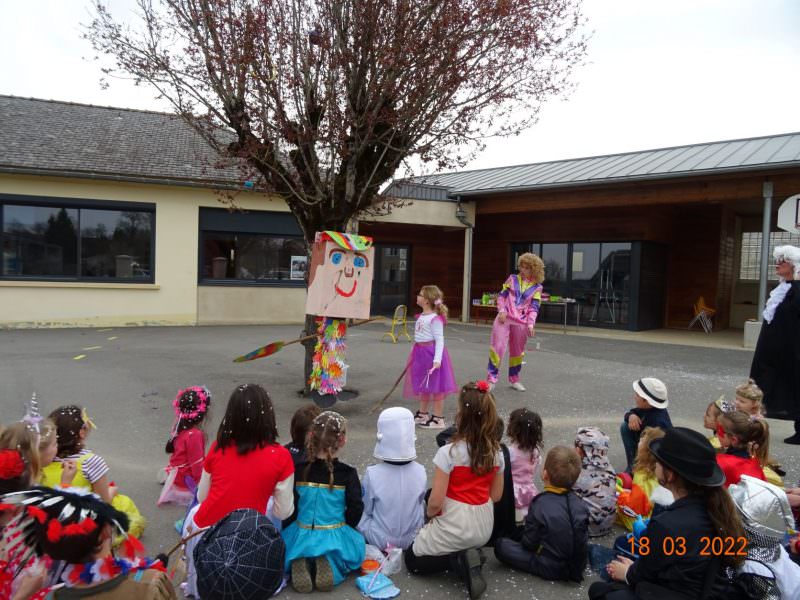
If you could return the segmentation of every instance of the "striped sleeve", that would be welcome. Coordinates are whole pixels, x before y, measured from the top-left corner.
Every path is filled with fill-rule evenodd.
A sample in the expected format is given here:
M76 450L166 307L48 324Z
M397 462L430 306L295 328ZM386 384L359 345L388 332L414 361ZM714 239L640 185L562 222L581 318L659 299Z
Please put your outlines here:
M103 458L95 454L89 455L89 457L82 461L81 467L83 475L89 482L93 484L108 473L109 468Z

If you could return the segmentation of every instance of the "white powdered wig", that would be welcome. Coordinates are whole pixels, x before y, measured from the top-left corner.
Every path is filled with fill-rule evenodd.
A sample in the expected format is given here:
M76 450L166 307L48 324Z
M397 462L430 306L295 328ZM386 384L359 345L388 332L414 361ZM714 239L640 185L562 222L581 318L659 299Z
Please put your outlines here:
M800 248L788 245L774 247L773 256L776 261L784 260L793 264L795 277L800 276Z

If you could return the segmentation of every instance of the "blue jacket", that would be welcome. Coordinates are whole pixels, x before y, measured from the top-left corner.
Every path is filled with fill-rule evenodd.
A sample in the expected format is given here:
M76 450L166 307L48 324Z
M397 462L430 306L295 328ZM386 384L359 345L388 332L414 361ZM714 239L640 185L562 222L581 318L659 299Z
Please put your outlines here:
M625 413L623 420L627 423L628 419L631 414L636 414L642 421L642 430L646 427L659 427L665 430L673 428L673 426L667 409L653 408L646 409L634 408Z

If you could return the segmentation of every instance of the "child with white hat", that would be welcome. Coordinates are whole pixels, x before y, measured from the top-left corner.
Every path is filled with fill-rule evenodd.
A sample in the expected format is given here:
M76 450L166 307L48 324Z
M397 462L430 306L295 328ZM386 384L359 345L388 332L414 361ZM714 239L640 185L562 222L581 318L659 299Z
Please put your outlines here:
M368 543L382 549L392 546L403 549L411 545L418 530L424 525L424 499L427 479L424 467L416 462L414 415L407 408L393 407L382 411L377 421L377 441L373 455L384 462L368 467L362 481L364 492L364 510L358 528Z
M624 414L620 432L625 451L627 464L625 471L631 473L641 433L647 427L659 427L665 431L673 428L667 408L669 403L666 385L661 380L651 377L646 377L634 381L632 385L634 392L633 398L636 406Z

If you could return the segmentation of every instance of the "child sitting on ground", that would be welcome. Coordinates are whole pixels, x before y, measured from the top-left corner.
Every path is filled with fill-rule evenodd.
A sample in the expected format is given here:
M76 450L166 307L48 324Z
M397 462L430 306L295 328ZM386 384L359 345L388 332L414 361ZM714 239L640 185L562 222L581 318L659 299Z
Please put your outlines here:
M556 446L547 453L541 477L545 485L544 490L533 498L526 515L521 542L504 537L496 540L494 549L497 559L513 568L527 572L549 580L581 581L586 563L589 519L588 507L571 490L581 471L580 459L572 449L562 446Z
M321 412L321 408L314 404L308 404L297 409L292 417L290 425L290 433L292 441L284 446L290 453L296 470L298 465L307 461L306 446L306 439L309 431L314 420Z
M724 452L717 455L717 461L724 473L726 478L725 487L737 483L743 474L765 481L762 465L768 456L769 442L769 429L765 419L754 419L749 415L741 411L735 411L722 414L718 420L717 433Z
M534 480L535 474L541 459L541 450L543 442L541 417L537 413L525 408L520 408L511 412L508 425L507 434L511 441L509 445L511 475L512 475L515 506L515 517L517 524L522 525L528 510L530 503L538 493Z
M364 500L364 511L358 528L368 543L382 550L390 546L403 549L411 545L417 532L424 525L424 497L427 485L427 478L424 467L416 461L414 416L407 408L395 407L382 411L377 422L377 441L374 451L374 457L384 462L367 467L363 480Z
M641 432L646 427L659 427L666 430L672 427L671 419L667 410L668 404L667 388L661 380L654 378L643 378L633 382L635 407L625 413L620 430L626 456L626 472L631 473Z
M309 461L298 466L295 478L295 511L284 523L282 535L286 544L285 568L291 571L292 585L297 592L310 593L314 585L319 591L330 591L344 580L347 574L359 568L365 557L365 539L356 529L363 513L362 491L356 469L338 460L337 455L346 443L346 420L338 412L324 411L314 419L306 444ZM310 570L308 561L313 563Z
M193 501L196 489L201 477L205 455L206 436L201 426L210 408L211 392L203 386L194 386L179 391L173 402L175 420L170 437L164 450L170 455L169 464L166 468L166 480L157 504L172 503L189 506Z
M800 567L792 561L782 544L794 533L795 523L785 495L781 489L768 483L743 475L739 483L729 486L728 490L741 518L747 540L747 557L737 570L736 579L738 586L747 592L747 597L760 600L800 598Z
M717 436L717 423L718 419L721 414L735 410L734 405L724 398L724 394L716 400L710 403L707 407L703 420L703 427L712 431L712 435L708 439L714 449L718 452L722 451L721 445Z
M621 473L617 477L625 482L630 478L630 485L622 485L623 490L617 495L617 513L616 522L632 532L635 517L629 514L625 509L629 509L645 519L649 518L656 507L662 508L671 504L674 500L672 493L660 486L655 473L656 458L649 452L649 443L653 440L662 438L666 433L660 428L647 427L642 433L634 465L632 479Z
M578 429L575 441L575 450L580 458L582 467L579 478L572 488L576 495L586 503L589 513L589 536L593 537L602 536L610 532L616 512L616 474L608 459L609 437L596 427L582 427Z
M736 410L744 412L748 414L753 418L764 419L763 398L763 392L751 378L746 382L738 386L737 385L734 405ZM786 474L781 465L772 456L766 456L761 465L763 469L766 481L781 488L785 485L782 478Z
M53 488L61 484L65 465L71 461L75 461L76 469L71 486L91 491L99 496L102 500L128 516L129 526L127 534L140 538L146 526L146 520L141 514L131 498L116 492L116 487L110 484L108 475L109 468L103 458L84 447L90 431L96 427L89 417L85 409L74 405L59 407L48 416L56 424L58 449L56 459L42 470L42 485Z
M463 579L472 600L482 595L487 587L481 570L485 560L480 548L490 540L494 523L494 503L500 500L503 493L505 464L497 432L498 420L494 398L486 381L465 384L459 393L456 421L457 430L452 441L440 448L435 455L433 483L426 510L429 520L416 536L413 544L404 553L405 563L410 573L424 575L453 570Z
M763 403L763 398L764 394L754 380L748 378L748 381L736 387L735 393L734 410L739 410L757 418L764 418Z

